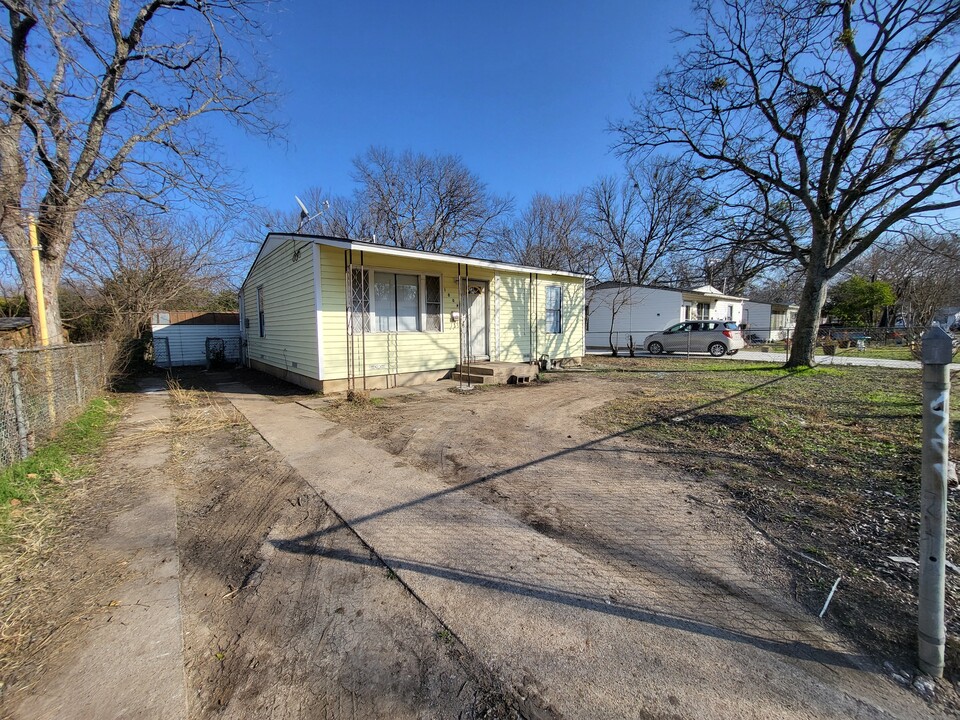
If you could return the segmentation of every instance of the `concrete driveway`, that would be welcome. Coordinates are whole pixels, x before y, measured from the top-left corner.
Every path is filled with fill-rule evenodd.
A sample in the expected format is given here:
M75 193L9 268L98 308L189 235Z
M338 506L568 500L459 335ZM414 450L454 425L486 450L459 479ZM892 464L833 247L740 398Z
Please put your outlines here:
M893 682L835 635L740 563L734 535L722 530L708 497L689 500L684 478L658 475L654 465L638 465L614 437L572 437L559 448L533 420L523 452L529 459L454 485L430 470L391 453L300 403L277 403L236 383L219 389L468 649L521 697L529 718L928 718L943 713ZM557 490L553 504L576 503L604 532L578 545L552 538L548 521L541 526L482 498L488 487L505 494L531 475L548 479ZM316 533L279 539L276 548L288 553L311 552ZM609 457L621 471L615 481L590 475L595 456ZM607 543L617 534L630 549L621 558L590 550L590 542ZM538 395L528 418L512 418L514 424L554 415L547 395ZM422 439L413 429L404 442L420 442L443 453L446 439L434 428ZM447 412L479 412L475 403L496 402L481 395ZM633 517L621 510L628 504L649 509ZM470 452L469 443L458 437L459 461ZM697 551L705 543L714 543L710 553Z

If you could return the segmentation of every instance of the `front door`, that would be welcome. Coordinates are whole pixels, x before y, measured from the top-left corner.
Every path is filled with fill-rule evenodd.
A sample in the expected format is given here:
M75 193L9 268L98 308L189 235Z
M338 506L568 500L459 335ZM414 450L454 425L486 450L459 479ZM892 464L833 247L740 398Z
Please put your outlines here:
M468 357L472 360L481 360L489 358L487 338L487 306L488 282L471 281L467 287L467 325L466 330Z

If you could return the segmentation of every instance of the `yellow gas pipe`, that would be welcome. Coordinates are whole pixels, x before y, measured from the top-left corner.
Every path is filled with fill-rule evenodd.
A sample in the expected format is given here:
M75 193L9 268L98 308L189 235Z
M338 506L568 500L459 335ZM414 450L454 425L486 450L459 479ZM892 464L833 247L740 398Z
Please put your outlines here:
M43 285L40 256L40 251L35 220L32 215L28 217L29 235L32 258L32 265L37 299L39 339L42 346L47 346L49 342Z

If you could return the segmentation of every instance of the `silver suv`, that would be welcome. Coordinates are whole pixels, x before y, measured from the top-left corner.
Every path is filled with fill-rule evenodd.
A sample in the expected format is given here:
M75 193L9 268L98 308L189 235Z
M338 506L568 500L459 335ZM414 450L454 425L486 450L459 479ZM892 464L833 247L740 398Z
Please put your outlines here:
M737 323L730 321L706 320L692 320L675 324L660 332L647 336L644 341L644 345L649 352L655 355L665 352L706 352L713 356L734 355L745 346L741 331Z

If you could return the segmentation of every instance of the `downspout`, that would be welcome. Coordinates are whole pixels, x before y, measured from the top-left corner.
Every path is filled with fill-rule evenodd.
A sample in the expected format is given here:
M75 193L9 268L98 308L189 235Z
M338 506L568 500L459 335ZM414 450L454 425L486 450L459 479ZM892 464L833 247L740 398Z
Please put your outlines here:
M586 281L585 277L582 281L582 293L583 313L583 317L581 321L581 357L585 356L586 352L586 344L585 339L587 315L586 312L586 291L585 289Z
M539 274L535 272L534 277L535 282L534 289L534 310L533 315L534 321L535 343L535 349L536 359L539 364L540 359L539 344Z
M352 249L344 250L345 274L345 316L346 322L345 329L346 333L345 356L345 368L348 390L354 390L353 353L353 335L352 278Z
M463 362L464 348L464 333L463 310L463 304L464 294L462 278L462 268L460 263L458 263L458 313L459 317L458 330L458 338L459 342L458 353L458 389L463 390L463 372L464 366Z
M528 351L530 363L531 362L535 361L533 343L533 322L532 318L533 308L533 274L529 272L528 277Z
M367 279L367 275L364 265L364 253L360 250L361 289L363 293L363 301L361 305L361 343L362 377L363 390L367 390L366 361L366 347L365 343L366 337L366 318L368 314L363 311L363 308L369 300L369 289Z

